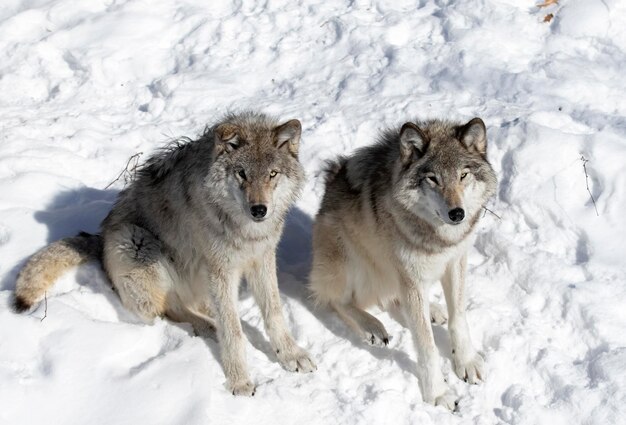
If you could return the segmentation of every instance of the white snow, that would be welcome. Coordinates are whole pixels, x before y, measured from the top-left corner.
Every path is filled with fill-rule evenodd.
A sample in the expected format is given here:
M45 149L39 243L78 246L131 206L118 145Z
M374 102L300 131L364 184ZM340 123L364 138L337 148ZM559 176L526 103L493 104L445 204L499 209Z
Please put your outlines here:
M626 424L626 225L626 2L616 0L566 0L542 10L531 0L292 2L285 1L119 0L3 0L0 11L0 424L165 424L248 423L593 424ZM257 306L245 286L241 291L240 311L247 339L250 370L259 390L254 398L235 398L224 389L217 343L192 336L190 326L162 320L146 326L124 310L96 263L65 274L35 312L18 316L8 308L17 272L28 256L49 242L81 230L96 231L124 180L104 191L134 153L143 152L142 158L172 137L199 134L205 125L228 109L251 107L302 121L304 130L301 158L310 177L305 193L290 217L279 255L279 276L285 315L297 341L309 350L320 366L316 373L302 376L282 370L270 350ZM470 328L475 344L485 355L489 374L484 384L469 387L451 372L449 341L445 327L434 326L448 381L461 397L459 411L454 414L421 402L410 334L385 313L375 312L394 336L390 348L372 348L360 342L332 313L313 309L304 290L310 258L310 226L323 190L319 174L325 160L372 142L380 128L418 117L449 117L465 120L480 115L489 126L489 157L501 180L497 196L488 207L502 218L486 213L470 258L468 298ZM587 190L582 155L598 214ZM550 24L542 21L547 12L555 14Z

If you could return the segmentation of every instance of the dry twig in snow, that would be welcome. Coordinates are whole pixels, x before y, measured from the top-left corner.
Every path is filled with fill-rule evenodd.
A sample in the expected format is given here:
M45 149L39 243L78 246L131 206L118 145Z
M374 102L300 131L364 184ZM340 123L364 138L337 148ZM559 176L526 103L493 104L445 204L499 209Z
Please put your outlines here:
M583 168L585 173L586 183L586 187L589 194L593 203L596 213L597 217L599 214L597 207L596 202L592 193L590 190L588 182L589 178L586 167L586 163L590 161L583 156L585 155L581 155L581 158L580 158L583 163Z
M483 205L484 212L483 217L485 216L487 212L491 213L493 215L500 220L501 220L501 217L497 214L488 208L484 206Z
M544 0L544 2L540 4L537 4L537 7L542 8L548 7L554 4L555 5L559 4L558 3L558 0Z
M44 315L40 320L40 322L44 320L47 316L47 311L48 307L47 302L47 292L44 292Z
M123 177L125 186L134 179L137 169L139 165L139 158L144 152L140 152L133 155L129 158L125 167L116 178L105 187L104 190L108 189L111 186L121 178ZM131 162L134 164L131 166Z

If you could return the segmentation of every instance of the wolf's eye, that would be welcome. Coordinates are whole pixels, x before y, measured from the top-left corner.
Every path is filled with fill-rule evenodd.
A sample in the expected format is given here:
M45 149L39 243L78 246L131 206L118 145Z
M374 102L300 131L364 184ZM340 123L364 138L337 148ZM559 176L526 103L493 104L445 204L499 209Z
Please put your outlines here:
M237 173L241 179L246 180L246 174L244 170L245 169L240 169Z
M468 174L469 173L465 172L461 174L460 179L461 180L465 179L467 176Z
M272 170L270 173L270 178L274 178L278 173L276 170Z
M427 179L436 185L438 185L438 179L434 176L428 176Z

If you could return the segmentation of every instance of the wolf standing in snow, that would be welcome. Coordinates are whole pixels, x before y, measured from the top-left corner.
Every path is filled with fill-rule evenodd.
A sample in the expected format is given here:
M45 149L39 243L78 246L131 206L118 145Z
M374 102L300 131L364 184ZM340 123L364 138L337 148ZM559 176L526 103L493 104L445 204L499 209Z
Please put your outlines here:
M305 174L297 158L302 126L298 120L291 120L281 125L270 117L252 112L228 116L210 129L198 140L181 142L151 157L140 171L135 181L121 193L112 210L101 225L101 236L85 234L55 242L34 255L19 274L16 289L15 306L17 310L26 310L39 300L64 270L92 259L102 259L104 269L118 292L125 307L148 321L163 315L180 322L190 322L199 335L211 336L217 331L228 390L237 395L254 395L255 387L248 374L245 356L245 341L236 305L240 277L245 277L261 310L271 345L283 367L290 371L311 372L316 368L308 354L295 343L287 328L282 313L276 275L276 250L282 231L286 213L301 191Z
M331 306L345 322L371 344L387 344L390 338L383 324L364 309L378 304L411 330L418 355L418 377L423 399L428 402L454 409L456 397L451 393L443 377L430 323L429 288L433 282L441 281L448 309L452 354L455 372L460 378L475 384L484 377L483 360L472 345L466 319L464 294L467 252L472 243L472 235L484 204L495 193L497 182L495 174L486 157L487 143L485 125L481 119L475 118L463 125L439 120L405 124L399 129L386 131L378 142L332 164L327 177L325 194L313 230L313 261L310 286L316 302Z

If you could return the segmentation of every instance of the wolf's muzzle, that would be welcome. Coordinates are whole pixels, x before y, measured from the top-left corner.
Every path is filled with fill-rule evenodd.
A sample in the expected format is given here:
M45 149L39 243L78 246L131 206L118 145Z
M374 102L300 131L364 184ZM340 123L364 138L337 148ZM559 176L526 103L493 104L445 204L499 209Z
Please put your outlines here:
M265 217L267 213L267 209L266 205L258 204L256 205L251 206L250 211L251 214L254 219L259 221L265 218Z
M459 223L462 222L465 217L465 213L463 209L461 208L454 208L448 212L448 215L451 221L455 223Z

